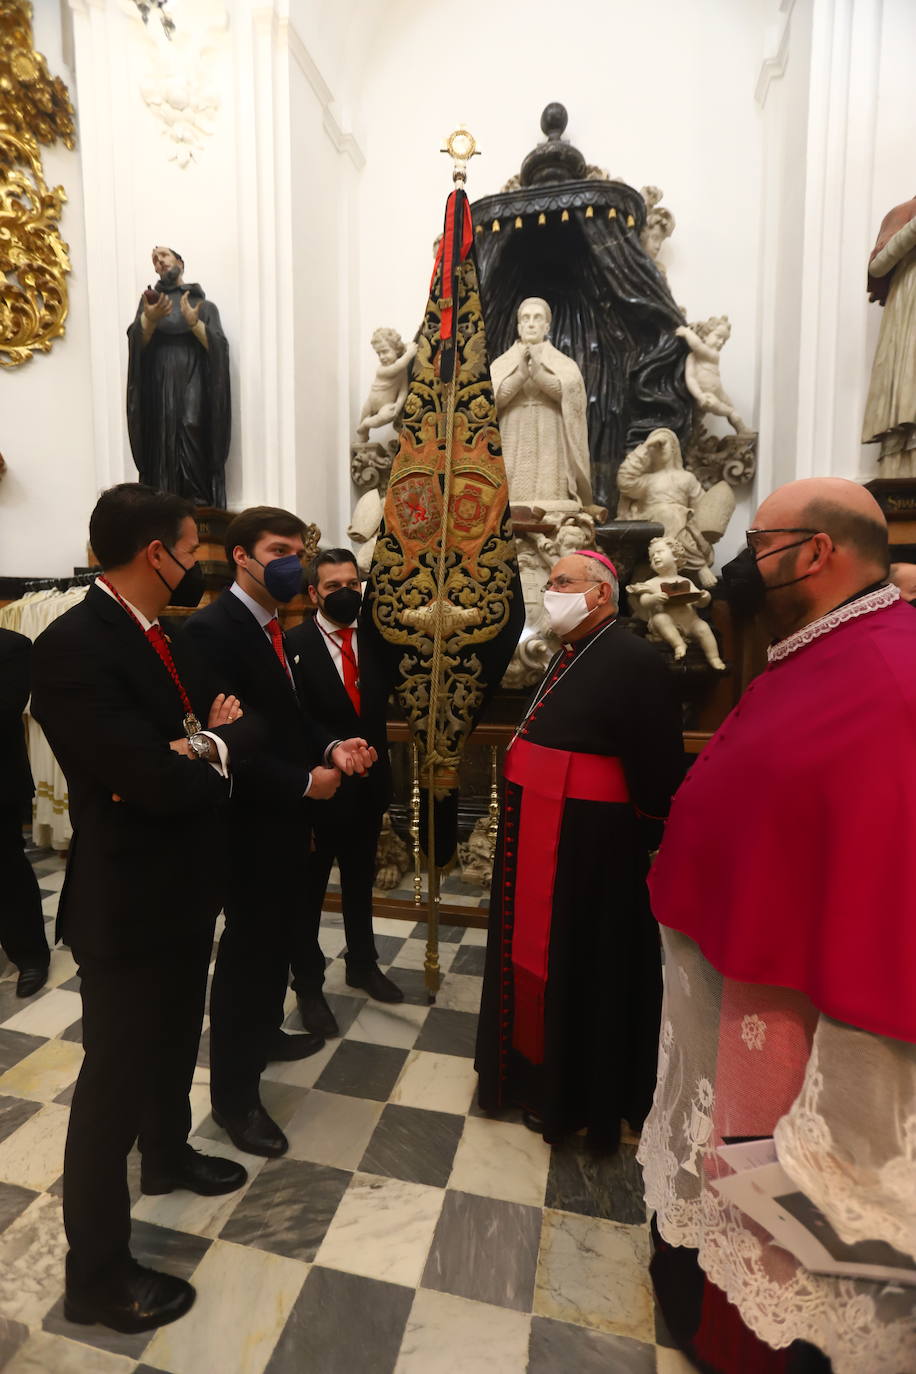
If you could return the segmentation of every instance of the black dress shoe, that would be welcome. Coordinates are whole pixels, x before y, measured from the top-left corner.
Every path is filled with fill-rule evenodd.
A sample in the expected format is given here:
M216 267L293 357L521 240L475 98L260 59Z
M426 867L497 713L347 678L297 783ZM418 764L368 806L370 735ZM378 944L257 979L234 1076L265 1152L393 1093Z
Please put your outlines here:
M142 1160L141 1165L141 1191L147 1195L159 1195L182 1189L204 1196L217 1196L235 1191L244 1185L248 1177L246 1169L235 1161L203 1154L188 1146L179 1160L171 1166L162 1167Z
M101 1324L121 1333L136 1333L150 1330L177 1320L188 1312L196 1298L195 1290L189 1283L175 1276L144 1267L133 1261L127 1270L87 1288L68 1283L64 1301L64 1316L67 1321L80 1324Z
M346 969L346 985L365 990L372 999L387 1003L401 1003L404 999L404 992L375 965L366 972Z
M289 1143L284 1133L268 1114L260 1103L246 1113L239 1115L222 1113L216 1108L211 1109L214 1123L224 1129L235 1147L243 1152L270 1158L280 1157L288 1151Z
M47 963L23 964L20 969L16 990L16 995L21 998L31 997L44 986L48 979L49 967Z
M291 1034L279 1030L268 1045L267 1062L276 1062L295 1061L307 1058L324 1048L324 1039L319 1036L308 1032Z
M337 1037L340 1033L339 1025L323 994L319 991L297 995L297 1003L300 1017L305 1030L324 1039Z

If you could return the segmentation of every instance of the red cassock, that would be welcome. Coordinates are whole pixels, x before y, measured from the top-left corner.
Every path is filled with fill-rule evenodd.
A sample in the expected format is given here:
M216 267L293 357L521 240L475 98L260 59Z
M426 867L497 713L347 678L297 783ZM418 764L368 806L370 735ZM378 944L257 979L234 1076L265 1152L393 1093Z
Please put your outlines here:
M874 1033L916 1043L916 614L887 587L855 602L776 646L774 658L711 740L675 796L664 842L648 881L656 920L690 936L721 974L739 981L788 987L805 993L824 1014Z

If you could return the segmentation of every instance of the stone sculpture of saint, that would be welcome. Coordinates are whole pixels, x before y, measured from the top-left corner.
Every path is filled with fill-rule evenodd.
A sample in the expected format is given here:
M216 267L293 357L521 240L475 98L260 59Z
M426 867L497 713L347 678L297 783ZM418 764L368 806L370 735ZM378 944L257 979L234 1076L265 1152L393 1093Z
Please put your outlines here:
M545 511L568 512L592 505L586 409L586 390L577 363L546 340L552 315L548 303L540 298L528 298L518 308L518 341L493 361L491 369L511 503L542 507Z
M225 507L225 465L230 444L231 418L228 345L217 309L197 283L184 283L184 260L173 250L159 245L152 252L152 264L159 276L155 286L141 296L136 316L128 330L129 358L127 408L129 440L141 483L185 497L200 506Z
M869 260L868 285L870 299L883 305L884 311L871 376L863 427L862 443L880 443L880 469L882 477L906 477L916 475L916 201L915 197L891 210L882 223L877 241Z
M679 442L673 431L660 427L625 458L618 471L617 480L620 496L617 514L618 520L643 520L661 523L665 537L674 541L678 553L677 568L696 571L701 587L714 587L716 579L711 569L713 550L701 517L702 509L707 503L707 494L695 474L684 467ZM716 538L723 532L724 526L715 530Z

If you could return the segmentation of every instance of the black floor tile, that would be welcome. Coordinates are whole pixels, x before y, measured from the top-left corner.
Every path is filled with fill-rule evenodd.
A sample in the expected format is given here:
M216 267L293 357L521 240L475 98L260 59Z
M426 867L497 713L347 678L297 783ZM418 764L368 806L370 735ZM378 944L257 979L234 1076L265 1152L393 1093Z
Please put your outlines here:
M0 1182L0 1233L7 1228L26 1208L39 1195L35 1191L16 1185Z
M636 1160L636 1151L634 1145L622 1144L616 1154L610 1156L591 1151L584 1140L576 1138L552 1149L545 1204L548 1208L581 1214L633 1225L646 1224L646 1211L641 1170Z
M361 1172L387 1176L432 1186L443 1187L447 1184L455 1154L464 1126L462 1117L437 1111L389 1104L384 1109L359 1166Z
M27 1121L41 1109L42 1104L10 1096L0 1096L0 1141L4 1140Z
M535 1316L532 1320L529 1348L528 1374L557 1374L562 1371L578 1374L647 1374L656 1374L656 1353L652 1345L631 1339L590 1330L553 1319Z
M30 1333L29 1327L10 1318L0 1316L0 1369L4 1369L28 1338Z
M486 954L486 950L484 946L462 945L459 949L451 965L450 972L475 975L482 977L484 973Z
M415 1045L415 1049L473 1058L476 1041L477 1017L475 1013L454 1010L433 1006L430 1010Z
M304 1161L282 1159L268 1164L258 1175L221 1232L221 1239L307 1262L313 1260L352 1177L351 1172Z
M0 1029L0 1074L5 1072L41 1046L46 1043L46 1038L6 1029ZM22 1009L27 1003L20 999L18 1008Z
M82 1044L82 1018L79 1018L64 1030L58 1038L76 1043Z
M316 1089L380 1101L387 1100L407 1057L408 1050L353 1041L343 1040L315 1083Z
M447 1189L421 1286L478 1301L525 1312L531 1312L542 1220L542 1209Z
M414 1295L411 1288L348 1274L316 1265L310 1271L264 1374L366 1374L393 1374Z
M381 966L387 966L395 959L402 949L409 932L409 926L405 923L404 936L395 936L384 934L377 934L373 937L378 955L378 961Z
M447 943L459 944L463 938L466 928L462 926L440 924L438 930L438 939L440 944ZM425 920L417 923L410 933L411 938L419 939L425 942L427 938L427 924Z

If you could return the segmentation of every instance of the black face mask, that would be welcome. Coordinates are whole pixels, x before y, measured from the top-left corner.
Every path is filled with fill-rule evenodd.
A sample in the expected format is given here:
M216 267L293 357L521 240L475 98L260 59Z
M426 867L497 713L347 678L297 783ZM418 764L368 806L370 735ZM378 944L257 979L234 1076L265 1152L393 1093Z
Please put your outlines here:
M357 615L361 604L361 593L355 589L347 588L340 588L330 593L324 597L321 608L326 615L336 623L343 626L350 625Z
M171 558L182 570L183 576L174 589L170 588L169 606L190 609L198 606L205 589L203 571L199 563L195 562L190 568L186 568L168 547L163 545ZM156 568L157 574L165 585L170 586Z
M777 584L765 583L759 568L759 561L749 548L745 547L736 557L722 567L721 572L725 597L732 611L740 618L751 618L763 608L767 594L772 591L789 586L806 579L811 574L805 574ZM784 545L761 556L761 559L784 552L809 541L813 536Z

